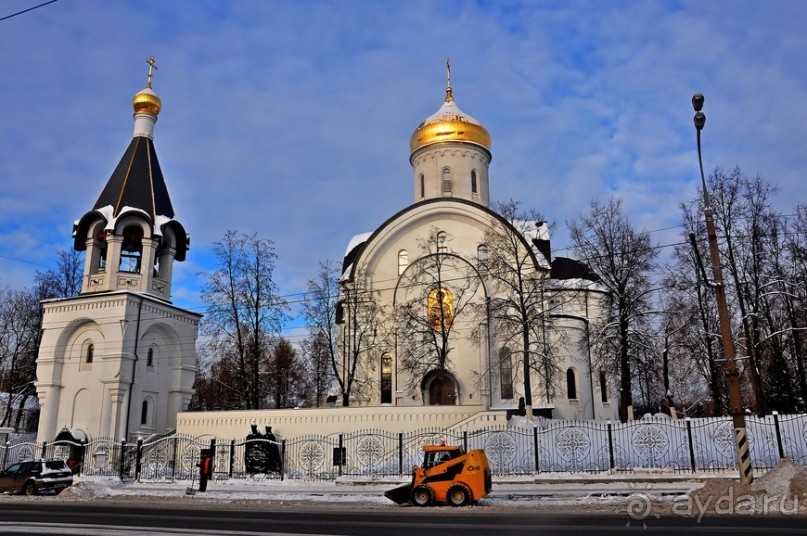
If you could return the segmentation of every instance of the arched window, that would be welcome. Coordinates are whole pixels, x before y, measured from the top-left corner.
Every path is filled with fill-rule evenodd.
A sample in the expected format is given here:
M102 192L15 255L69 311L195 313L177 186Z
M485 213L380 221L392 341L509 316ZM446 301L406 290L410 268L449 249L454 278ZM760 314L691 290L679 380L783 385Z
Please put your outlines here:
M154 350L153 348L149 348L147 352L147 353L146 365L149 367L153 367L154 365Z
M570 400L576 400L577 398L576 377L573 368L569 368L566 373L567 383L567 398Z
M442 190L444 194L452 192L452 185L451 172L450 168L447 167L442 169Z
M430 323L435 330L447 329L451 327L453 320L453 295L449 290L443 287L433 289L429 292L427 302L427 310Z
M149 425L149 404L148 400L144 400L142 404L141 411L141 420L140 425Z
M143 229L138 226L127 226L123 232L123 238L120 258L119 271L123 272L140 273L142 252Z
M408 254L407 250L400 250L398 254L398 275L401 275L405 271L409 264L408 259Z
M599 378L601 397L601 401L606 404L609 400L608 401L607 379L604 371L600 371Z
M511 350L506 347L502 347L499 352L499 363L501 392L501 398L504 400L513 398L513 368Z
M483 244L478 246L477 251L477 266L479 270L488 270L488 265L487 263L488 259L488 250L487 246Z
M92 363L94 358L94 344L90 343L87 347L85 361L87 363Z
M388 354L383 354L381 358L381 403L384 404L392 404L392 357Z
M475 170L471 170L471 190L472 194L477 195L478 193L477 174Z
M447 247L447 234L443 231L439 231L436 236L437 252L440 253L446 253L448 248Z
M421 199L425 198L425 178L423 174L420 174L419 177L420 193L420 197Z

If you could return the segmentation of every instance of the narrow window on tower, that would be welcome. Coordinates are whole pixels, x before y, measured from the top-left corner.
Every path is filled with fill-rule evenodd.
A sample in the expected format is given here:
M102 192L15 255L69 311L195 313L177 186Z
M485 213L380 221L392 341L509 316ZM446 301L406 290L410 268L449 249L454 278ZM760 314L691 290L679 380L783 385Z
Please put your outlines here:
M471 170L471 189L472 193L474 196L478 195L477 174L475 170Z
M398 275L402 275L408 266L408 254L407 250L400 250L398 254Z
M450 194L452 191L452 187L451 170L447 167L442 169L442 190L444 194Z
M119 271L123 272L140 273L142 252L143 229L138 226L127 226L123 232L122 248L120 258Z
M153 348L149 348L147 353L147 357L146 362L147 367L153 367L154 365L154 350Z
M85 362L88 363L92 363L94 359L94 343L93 345L92 343L87 346Z
M425 178L423 174L420 174L419 179L420 193L420 197L421 199L425 198Z

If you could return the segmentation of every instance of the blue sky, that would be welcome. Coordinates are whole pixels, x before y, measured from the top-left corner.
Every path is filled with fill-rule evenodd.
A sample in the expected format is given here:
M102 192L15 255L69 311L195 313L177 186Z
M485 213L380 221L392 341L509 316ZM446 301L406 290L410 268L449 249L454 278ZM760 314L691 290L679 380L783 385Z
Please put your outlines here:
M408 138L420 121L438 109L444 96L446 56L451 57L454 94L459 107L485 124L492 137L491 196L494 200L518 199L555 223L553 246L559 255L569 254L564 222L577 216L593 197L621 196L636 226L651 231L658 244L674 242L678 220L677 203L695 196L699 182L690 96L697 90L706 94L705 168L741 166L748 175L760 174L780 187L776 208L785 213L805 200L803 171L807 164L807 5L800 1L627 2L388 1L242 1L63 0L0 23L0 101L4 106L0 141L0 285L18 288L30 284L34 270L54 265L56 249L71 247L71 223L90 209L132 137L131 98L145 85L148 55L158 59L154 87L163 104L154 139L178 218L193 237L187 261L175 266L174 303L202 313L198 273L212 267L211 244L231 228L274 240L278 256L276 277L281 293L295 299L323 259L339 260L352 234L371 230L414 200L409 160ZM3 0L0 17L36 5L42 0Z

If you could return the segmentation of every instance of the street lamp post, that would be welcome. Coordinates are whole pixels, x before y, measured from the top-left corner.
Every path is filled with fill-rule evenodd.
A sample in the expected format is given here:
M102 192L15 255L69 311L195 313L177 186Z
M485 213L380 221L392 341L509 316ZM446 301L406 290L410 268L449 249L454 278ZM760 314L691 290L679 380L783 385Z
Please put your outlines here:
M743 484L750 484L753 480L752 470L745 419L740 391L739 374L736 363L734 345L723 279L716 232L710 198L704 176L701 147L701 132L705 125L706 117L702 110L705 96L697 92L691 99L695 111L694 122L697 134L697 142L698 156L703 193L705 220L713 274L713 284L715 291L725 364L725 373L734 428L740 478Z

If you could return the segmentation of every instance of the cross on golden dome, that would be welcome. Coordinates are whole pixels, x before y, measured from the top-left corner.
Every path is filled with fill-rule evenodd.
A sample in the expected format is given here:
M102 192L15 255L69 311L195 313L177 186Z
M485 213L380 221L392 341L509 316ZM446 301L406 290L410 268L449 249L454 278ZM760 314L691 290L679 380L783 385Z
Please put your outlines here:
M149 66L149 70L147 78L147 87L152 88L153 71L158 70L154 56L150 56L146 61Z

